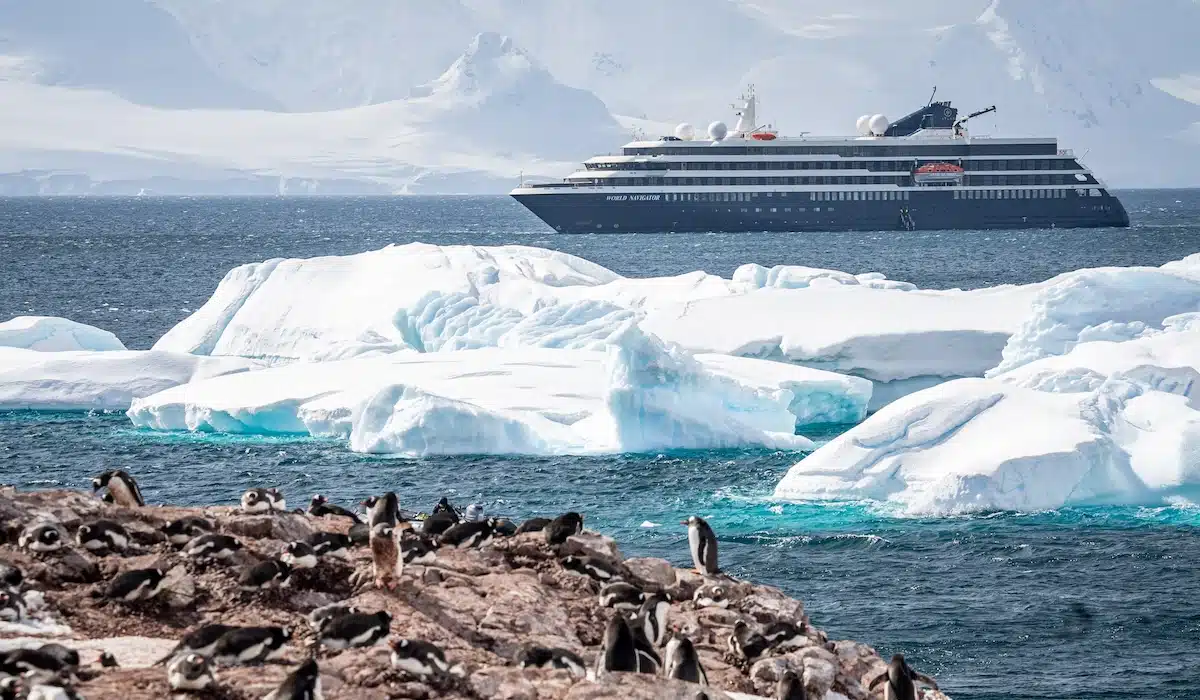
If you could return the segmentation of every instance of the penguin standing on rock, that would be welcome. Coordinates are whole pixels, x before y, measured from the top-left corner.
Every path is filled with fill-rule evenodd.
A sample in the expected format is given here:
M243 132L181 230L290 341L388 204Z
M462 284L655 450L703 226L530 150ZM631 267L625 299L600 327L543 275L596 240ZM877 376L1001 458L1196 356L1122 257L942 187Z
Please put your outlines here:
M172 651L154 663L155 666L161 665L173 658L183 655L194 654L204 657L212 657L219 640L228 633L240 628L239 627L222 624L208 624L197 628L184 636Z
M547 543L552 546L561 545L571 536L582 532L584 519L582 515L576 512L567 512L553 519L543 528Z
M650 596L644 601L637 614L635 624L650 643L654 646L660 646L665 638L668 630L668 621L670 605L666 597L659 592Z
M107 520L99 520L87 524L81 525L76 532L76 540L78 545L91 552L112 551L123 551L127 548L130 539L129 534L119 523Z
M113 470L102 473L92 480L93 494L97 493L102 489L107 489L107 499L116 505L131 508L141 507L145 505L140 489L135 479L129 474L123 470Z
M157 596L162 591L166 573L161 569L151 568L127 571L116 576L107 586L104 593L105 597L111 600L126 603L139 602L149 600Z
M381 525L372 529L370 539L375 586L382 588L393 589L398 585L398 581L402 574L403 564L398 541L393 526Z
M239 586L241 590L249 592L260 591L287 585L293 568L284 561L270 559L258 563L243 570L239 577Z
M461 669L451 667L442 650L432 643L410 639L395 639L390 642L392 666L418 678L427 679L447 674L460 675Z
M868 686L868 690L873 690L880 682L887 681L884 694L885 700L917 700L916 683L922 683L936 690L939 685L931 678L918 672L907 663L903 654L894 654L886 670L871 681Z
M64 547L64 538L60 526L56 523L35 523L21 533L18 539L18 545L22 548L38 553L45 553L59 551Z
M335 504L330 503L326 497L320 494L317 494L312 497L308 510L309 515L316 517L322 517L329 516L350 518L353 522L357 523L361 522L360 517L354 512Z
M172 521L161 529L172 545L181 546L188 544L192 539L214 531L215 527L211 521L197 516L188 516Z
M600 677L609 672L639 672L638 653L633 634L625 620L619 615L614 615L609 621L605 632L601 652L597 658L596 676Z
M215 683L215 677L207 658L201 655L193 653L176 657L167 667L167 673L168 683L172 690L185 691L201 691L207 689Z
M442 546L452 546L460 549L475 548L481 547L491 541L494 536L496 521L490 518L485 520L473 521L463 521L451 527L442 534L439 541Z
M387 611L379 611L375 613L348 613L335 617L322 627L319 638L321 644L330 649L343 649L355 647L367 647L374 646L384 640L390 632L392 617Z
M282 493L277 489L252 488L246 491L241 498L241 510L245 513L266 513L281 512L286 510L286 501Z
M802 672L798 677L795 671L788 669L782 675L779 679L776 690L776 700L808 700L808 696Z
M233 629L222 636L214 647L212 659L220 666L247 665L257 664L275 659L282 655L285 646L292 636L291 627L243 627Z
M263 700L323 700L319 668L315 658L310 658L289 674L277 689L265 696Z
M523 668L531 667L560 669L567 670L574 678L581 679L586 677L586 663L578 654L566 649L535 646L525 646L518 652L517 660L518 667Z
M707 686L707 678L694 645L688 637L674 636L667 644L666 652L665 673L667 678L682 680Z
M715 575L719 573L716 536L712 529L704 519L694 515L679 524L688 525L688 535L689 547L696 571L703 575Z

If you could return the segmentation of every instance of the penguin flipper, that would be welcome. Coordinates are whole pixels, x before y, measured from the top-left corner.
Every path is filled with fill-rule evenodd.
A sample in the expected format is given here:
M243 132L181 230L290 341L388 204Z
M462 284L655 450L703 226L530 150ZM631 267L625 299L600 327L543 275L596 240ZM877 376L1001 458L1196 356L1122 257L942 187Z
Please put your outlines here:
M914 681L918 681L927 685L935 690L939 689L935 680L924 674L914 671L912 673L912 677Z
M886 670L880 674L870 681L868 685L868 690L872 690L879 684L888 678L888 673Z

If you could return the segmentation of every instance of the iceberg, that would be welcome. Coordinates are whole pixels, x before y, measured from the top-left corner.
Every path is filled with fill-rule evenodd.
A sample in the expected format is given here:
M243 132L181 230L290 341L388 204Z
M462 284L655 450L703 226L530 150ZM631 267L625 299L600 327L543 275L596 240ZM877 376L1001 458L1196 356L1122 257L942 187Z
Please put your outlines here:
M242 358L197 356L159 351L130 351L126 350L42 352L28 349L0 347L0 410L126 410L136 398L148 396L183 383L262 367L261 363Z
M46 352L75 351L121 351L127 349L116 335L108 331L60 317L30 316L18 316L0 324L0 347L11 347Z

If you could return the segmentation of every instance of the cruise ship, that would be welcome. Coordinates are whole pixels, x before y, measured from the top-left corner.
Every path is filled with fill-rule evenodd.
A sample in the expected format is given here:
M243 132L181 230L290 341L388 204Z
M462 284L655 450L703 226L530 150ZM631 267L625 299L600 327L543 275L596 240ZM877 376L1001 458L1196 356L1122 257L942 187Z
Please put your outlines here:
M722 121L710 124L705 138L696 138L692 126L680 123L673 135L627 143L619 155L595 156L561 182L522 182L509 194L555 230L567 233L628 232L706 232L982 229L1129 226L1128 215L1118 198L1068 149L1060 149L1055 138L996 138L970 135L968 121L995 110L993 106L962 117L949 101L933 101L893 123L882 115L860 117L856 137L783 137L770 127L756 125L756 99L752 88L735 105L738 120L732 132Z

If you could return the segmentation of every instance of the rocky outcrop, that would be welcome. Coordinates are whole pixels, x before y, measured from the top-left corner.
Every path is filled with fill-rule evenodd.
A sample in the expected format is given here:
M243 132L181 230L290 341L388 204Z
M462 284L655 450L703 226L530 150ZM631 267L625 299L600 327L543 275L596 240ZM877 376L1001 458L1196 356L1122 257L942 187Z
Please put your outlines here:
M870 647L850 641L833 642L809 623L802 604L776 589L723 577L704 577L657 559L624 558L613 540L587 531L552 549L540 532L497 538L478 549L440 548L431 564L406 566L395 590L377 589L372 582L370 549L356 547L346 561L324 557L314 569L296 570L287 588L250 592L239 589L238 573L258 561L279 556L287 544L318 531L347 532L348 518L315 518L304 514L246 515L231 508L117 507L74 491L19 492L0 490L0 560L23 569L28 600L41 601L20 620L0 623L0 649L38 645L52 639L80 651L77 691L88 700L157 700L171 696L163 667L150 666L189 630L208 623L290 626L294 633L280 661L259 666L217 668L218 689L200 697L261 699L312 652L316 654L326 698L333 700L403 698L485 698L491 700L691 700L773 695L778 678L786 669L803 670L811 698L863 700L870 697L865 684L885 667ZM666 595L670 602L668 626L694 643L710 684L707 688L650 674L606 673L599 680L574 678L568 671L520 667L514 662L522 647L534 645L572 650L594 668L607 621L618 612L599 605L600 582L562 566L565 555L599 559L642 590ZM314 608L341 602L368 612L385 610L391 614L391 636L435 643L458 672L423 680L391 665L387 645L338 651L319 646L306 617ZM163 525L183 516L202 516L242 542L243 548L228 562L201 563L188 558L161 535ZM759 630L779 621L795 624L801 631L786 649L767 650L759 659L743 659L730 650L729 637L738 619ZM121 604L102 597L105 584L121 572L150 567L167 572L163 593L150 601ZM78 525L101 518L123 524L132 541L127 551L98 556L73 545ZM16 546L20 532L36 521L59 523L69 537L62 551L35 553ZM99 652L111 652L120 666L100 667ZM930 690L926 700L946 697Z

